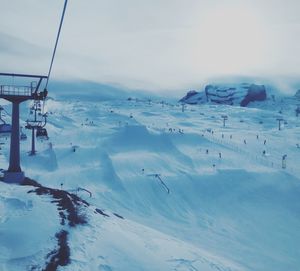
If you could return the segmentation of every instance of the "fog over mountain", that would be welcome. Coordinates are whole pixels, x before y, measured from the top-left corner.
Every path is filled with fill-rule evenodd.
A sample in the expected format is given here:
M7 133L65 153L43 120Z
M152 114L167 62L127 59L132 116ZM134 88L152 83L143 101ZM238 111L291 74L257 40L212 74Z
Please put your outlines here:
M248 76L276 80L278 84L283 85L283 91L291 91L294 79L299 75L299 43L300 32L298 11L300 7L300 2L295 0L281 1L225 1L173 0L142 2L136 0L118 1L91 0L87 1L69 1L62 37L53 71L53 78L63 80L80 79L103 83L122 85L127 88L144 89L159 92L187 90L218 77ZM0 28L1 56L0 70L33 73L46 73L53 46L63 2L58 0L48 1L29 0L25 2L20 0L1 0L1 24Z

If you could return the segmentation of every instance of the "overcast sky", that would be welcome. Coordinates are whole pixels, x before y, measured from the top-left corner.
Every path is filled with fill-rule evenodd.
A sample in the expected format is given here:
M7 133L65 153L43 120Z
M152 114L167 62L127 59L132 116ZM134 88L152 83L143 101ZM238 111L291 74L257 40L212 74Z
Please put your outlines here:
M141 88L151 90L170 90L187 89L198 86L212 78L239 75L272 78L300 76L300 0L292 0L173 0L69 0L60 42L53 69L53 79L84 79L98 82L118 84L131 88ZM64 0L0 0L0 71L47 74L49 64Z

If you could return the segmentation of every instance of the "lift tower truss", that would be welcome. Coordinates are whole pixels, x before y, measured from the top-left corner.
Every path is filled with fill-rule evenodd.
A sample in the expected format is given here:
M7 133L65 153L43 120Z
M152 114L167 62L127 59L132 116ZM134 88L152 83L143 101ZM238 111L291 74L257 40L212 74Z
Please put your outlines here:
M40 91L40 87L44 79L47 80L48 76L39 75L23 74L4 73L0 73L0 79L3 79L4 84L2 84L0 80L0 97L12 103L12 126L10 146L10 150L9 165L8 170L4 174L4 181L10 183L21 183L24 179L25 176L23 171L21 170L20 161L20 143L19 110L19 105L23 102L29 100L44 100L47 96L47 90ZM23 85L7 84L7 78L20 79L29 79L36 80L28 85Z

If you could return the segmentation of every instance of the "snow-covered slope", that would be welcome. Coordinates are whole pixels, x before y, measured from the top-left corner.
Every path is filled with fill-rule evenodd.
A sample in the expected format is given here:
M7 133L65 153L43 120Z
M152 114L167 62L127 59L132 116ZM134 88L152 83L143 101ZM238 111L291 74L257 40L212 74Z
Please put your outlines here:
M288 123L278 132L275 114L271 107L258 109L217 105L188 106L183 113L180 106L164 103L125 99L102 102L91 99L69 101L57 98L48 101L49 121L48 130L52 147L46 142L38 142L38 153L36 157L27 156L30 142L22 142L22 164L27 176L52 189L42 193L39 189L31 185L19 186L0 183L0 270L44 270L66 244L69 250L69 261L58 265L58 270L209 270L247 270L268 271L297 270L300 263L300 231L299 175L300 149L296 147L300 142L300 122L291 111L283 110L282 114ZM75 200L75 209L86 223L70 224L69 209L58 210L61 199ZM7 168L8 142L4 137L0 164L1 168ZM282 157L287 154L286 168L282 169ZM225 128L221 117L224 113L228 115ZM66 236L67 242L62 244L62 236ZM72 194L79 196L83 201L79 201ZM23 110L23 119L27 117Z

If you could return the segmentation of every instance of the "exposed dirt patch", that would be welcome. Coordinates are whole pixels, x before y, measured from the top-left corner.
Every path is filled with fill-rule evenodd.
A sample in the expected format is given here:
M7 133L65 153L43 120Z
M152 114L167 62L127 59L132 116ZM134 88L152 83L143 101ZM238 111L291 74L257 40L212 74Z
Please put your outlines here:
M105 213L104 212L104 211L98 208L96 208L95 211L95 213L101 214L102 216L109 217L109 215Z
M83 225L87 223L87 219L84 213L84 208L88 207L90 204L76 195L66 191L59 189L55 189L43 186L37 182L26 177L22 185L34 187L34 189L28 191L28 193L34 193L38 195L47 195L52 197L53 199L51 202L56 204L58 211L60 219L60 225L65 226L75 227L79 225ZM40 270L45 271L55 271L61 266L66 266L71 262L70 257L70 248L68 244L68 238L69 232L63 229L56 233L55 237L57 240L57 247L50 252L46 257L46 261L45 268L42 269L40 266L31 266L31 270L34 271ZM105 217L110 217L105 211L99 208L95 208L93 212L101 215ZM121 219L125 219L122 216L114 212L113 215Z
M86 217L80 208L84 207L88 207L89 203L86 202L76 195L63 190L55 189L43 186L37 182L27 177L21 185L28 186L32 186L36 188L27 192L30 193L35 193L38 195L50 195L54 200L50 201L56 204L58 209L61 220L60 224L64 226L66 225L66 220L70 227L75 227L78 225L83 225L87 223ZM70 249L68 243L68 231L62 230L57 232L55 236L57 240L57 248L48 253L47 258L46 267L41 270L45 271L56 271L59 266L67 266L70 262ZM35 266L30 270L37 270Z
M61 220L61 225L65 225L65 220L67 220L69 226L74 227L77 225L82 225L87 223L87 220L84 214L81 212L80 207L88 207L89 203L86 202L76 195L63 190L50 188L49 187L45 187L33 180L26 178L22 184L23 185L33 186L37 188L36 189L28 191L28 193L35 193L38 195L51 195L54 199L52 202L58 206L59 213Z
M124 219L124 217L116 213L113 213L115 216L121 219Z
M50 261L47 264L46 268L42 270L46 271L50 271L57 270L58 266L65 266L69 264L70 262L70 249L67 241L68 237L68 232L64 230L63 230L59 232L54 236L57 238L58 244L58 248L49 253L47 256L48 260L50 257Z

